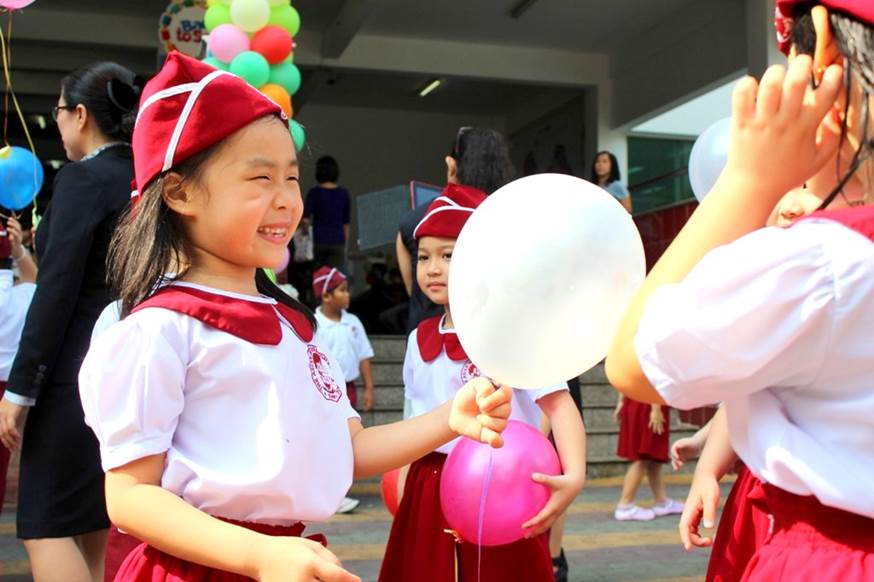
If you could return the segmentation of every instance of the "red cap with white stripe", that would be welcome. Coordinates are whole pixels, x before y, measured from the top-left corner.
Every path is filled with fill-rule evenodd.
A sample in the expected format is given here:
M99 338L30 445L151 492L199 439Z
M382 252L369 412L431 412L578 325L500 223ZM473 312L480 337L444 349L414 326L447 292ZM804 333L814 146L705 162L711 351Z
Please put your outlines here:
M161 71L147 83L143 91L132 141L136 182L135 196L159 175L262 117L274 115L287 122L287 117L280 106L242 79L230 73L218 70L202 62L174 51L167 58Z
M463 227L474 211L488 196L479 189L463 185L449 184L437 198L428 207L426 214L417 226L413 233L416 240L426 236L457 239Z

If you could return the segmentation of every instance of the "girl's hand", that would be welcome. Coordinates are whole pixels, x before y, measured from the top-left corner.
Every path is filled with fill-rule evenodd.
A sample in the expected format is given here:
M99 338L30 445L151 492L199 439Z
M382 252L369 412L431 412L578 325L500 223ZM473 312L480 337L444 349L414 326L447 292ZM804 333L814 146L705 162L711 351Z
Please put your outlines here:
M619 424L622 422L620 417L624 402L624 398L620 395L615 408L613 412L613 418L616 423Z
M713 544L713 537L703 537L698 531L703 517L703 526L709 530L715 526L717 508L719 503L720 493L718 480L714 474L701 470L696 470L679 524L679 531L684 548L689 551L694 547L707 547Z
M0 400L0 443L11 452L15 451L20 445L29 408L15 404L4 398Z
M661 405L653 404L651 407L651 412L648 425L653 434L660 435L665 431L665 418L662 412Z
M363 397L364 411L368 412L373 410L375 404L374 391L374 386L366 386Z
M8 217L7 226L8 235L11 246L11 255L14 260L18 260L22 258L24 251L22 244L23 237L21 225L14 217Z
M459 390L453 401L449 421L450 429L457 433L498 448L503 445L503 439L500 433L506 428L511 409L512 390L506 386L495 387L489 380L480 377L470 381Z
M261 582L360 582L360 578L343 569L338 558L324 546L312 540L292 537L271 537L265 536L266 540L260 550L259 566L256 578Z
M821 84L814 90L810 85L813 63L809 56L802 55L795 58L787 70L779 65L769 67L758 84L752 76L741 80L734 89L732 100L732 126L728 159L724 175L742 179L744 185L748 184L769 195L762 203L771 208L784 193L799 186L819 170L834 153L839 145L841 129L839 96L843 81L842 68L836 65L829 66L824 73Z
M580 492L583 486L583 478L575 478L569 475L552 476L539 473L532 474L532 481L546 485L552 489L551 497L540 512L521 526L526 530L525 538L535 537L550 529L556 519L560 517Z
M701 453L702 445L695 437L684 437L674 442L670 450L671 463L674 471L679 471L684 465L688 461L699 457Z

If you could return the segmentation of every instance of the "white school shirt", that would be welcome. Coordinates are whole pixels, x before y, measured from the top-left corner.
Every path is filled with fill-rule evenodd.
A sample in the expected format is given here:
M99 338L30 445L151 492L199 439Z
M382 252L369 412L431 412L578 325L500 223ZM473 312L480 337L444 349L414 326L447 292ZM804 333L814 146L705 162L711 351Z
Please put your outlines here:
M425 361L420 351L419 340L420 333L434 333L455 336L454 329L444 327L444 317L436 317L425 321L409 335L403 371L405 390L405 398L410 401L410 418L425 414L454 398L459 389L471 380L482 375L473 362L459 351L457 359L452 359L445 348L431 361ZM537 404L539 399L549 394L568 389L567 383L536 390L514 389L510 419L521 421L540 429L541 410ZM435 451L446 454L450 453L457 443L460 437L440 447ZM439 326L432 325L439 320ZM429 323L433 329L429 332Z
M374 357L374 352L367 336L363 325L358 317L343 309L340 322L329 319L324 315L320 307L315 310L315 314L318 324L317 334L338 361L342 369L347 383L357 380L360 375L360 361Z
M707 254L682 282L660 288L647 303L634 343L644 374L669 405L684 409L725 401L733 448L754 474L777 487L798 495L815 495L822 504L874 518L874 270L874 244L864 236L834 221L811 217L788 229L764 228Z
M246 296L185 283L175 283L148 301L156 300L166 292L190 294L205 321L166 307L144 307L96 336L78 375L85 418L99 440L103 469L108 471L146 456L167 453L161 485L195 507L212 515L243 521L284 525L306 520L324 520L335 512L352 482L353 461L348 419L357 417L346 396L339 366L327 357L318 340L304 341L306 329L271 298ZM251 334L276 336L256 343L239 336Z
M31 283L22 283L15 286L13 272L8 269L0 269L0 381L7 382L20 341L26 317L36 286Z

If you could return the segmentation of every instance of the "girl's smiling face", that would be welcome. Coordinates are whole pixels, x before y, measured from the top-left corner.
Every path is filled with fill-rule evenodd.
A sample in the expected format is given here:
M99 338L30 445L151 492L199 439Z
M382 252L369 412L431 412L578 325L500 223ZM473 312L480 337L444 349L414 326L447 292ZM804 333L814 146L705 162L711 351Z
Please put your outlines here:
M452 239L429 236L425 236L420 239L418 243L416 276L418 285L426 296L434 303L438 305L447 305L449 300L448 293L448 280L450 263L456 240Z
M292 140L286 125L277 118L270 117L255 121L232 135L211 155L198 179L189 181L179 180L165 190L164 196L171 208L182 215L187 237L192 249L191 270L222 276L251 278L253 268L273 267L283 260L286 247L301 218L303 208L299 184L299 168Z

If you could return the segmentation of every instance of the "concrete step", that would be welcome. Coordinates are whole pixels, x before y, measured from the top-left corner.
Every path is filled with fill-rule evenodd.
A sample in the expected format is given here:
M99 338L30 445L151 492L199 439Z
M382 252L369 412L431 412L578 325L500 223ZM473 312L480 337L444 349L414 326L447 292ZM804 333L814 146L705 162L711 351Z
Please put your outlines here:
M403 336L375 336L368 336L375 353L374 361L399 362L403 363L407 344L407 337Z

